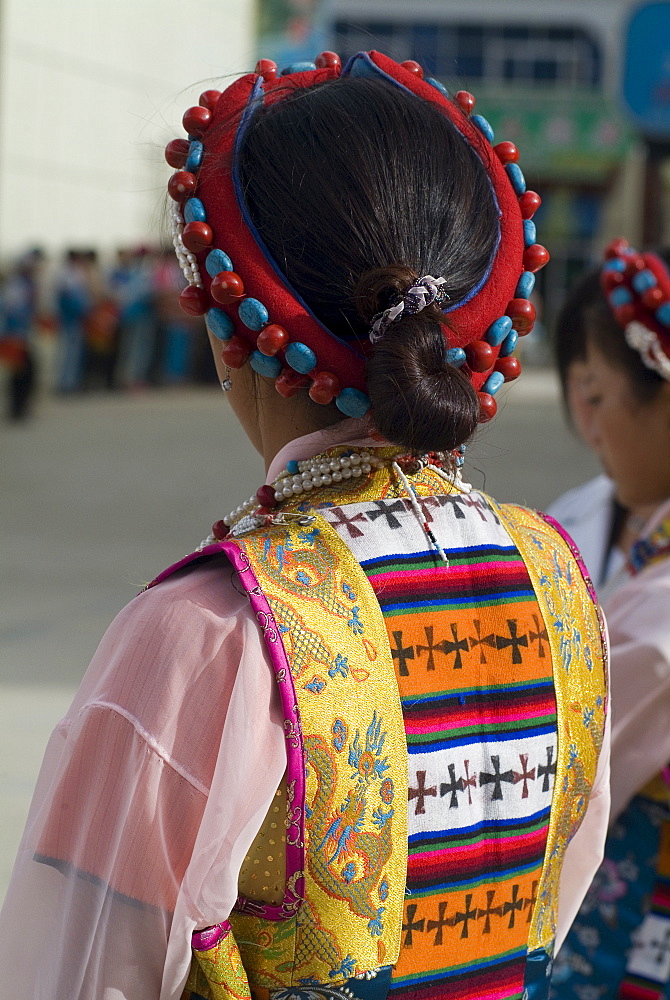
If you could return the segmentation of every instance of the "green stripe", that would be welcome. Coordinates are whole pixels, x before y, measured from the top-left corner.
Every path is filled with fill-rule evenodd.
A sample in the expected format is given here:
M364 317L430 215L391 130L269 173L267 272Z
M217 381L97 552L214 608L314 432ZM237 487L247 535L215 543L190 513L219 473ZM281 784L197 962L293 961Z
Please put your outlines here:
M405 561L386 561L374 566L363 567L367 576L374 576L391 572L406 572L411 570L418 571L424 570L428 571L434 567L434 562L431 558L420 560L409 558ZM451 566L457 566L493 563L516 563L525 570L525 566L517 551L506 554L493 552L489 553L478 553L470 557L464 556L459 558L450 554L449 561Z
M486 684L486 692L500 691L509 692L516 690L525 689L531 690L537 686L551 684L554 675L550 674L542 678L537 678L530 680L497 684ZM481 687L474 688L470 686L430 692L430 701L437 700L441 697L463 696L481 696ZM423 696L412 695L401 700L404 707L411 707L423 702ZM428 703L427 696L424 703Z
M539 861L511 869L506 872L492 874L488 873L468 881L460 881L453 888L454 892L466 891L484 886L489 887L497 886L535 870L541 873L542 863ZM422 899L434 896L437 901L451 893L437 890L434 885L422 890L412 890L411 899Z
M429 746L433 743L472 735L474 738L480 734L489 734L492 730L496 733L502 733L523 732L528 729L546 725L555 725L557 720L556 713L511 721L506 723L496 722L487 722L475 727L463 727L432 731L425 734L407 735L407 745L418 746Z
M405 983L410 983L416 980L420 980L427 975L434 976L440 974L456 974L464 971L481 961L491 963L496 961L503 962L516 956L522 958L526 952L526 948L518 947L507 951L487 956L481 959L476 959L467 963L439 968L429 969L422 973L416 973L405 976L399 976L393 975L392 982L393 987L401 986ZM494 968L493 964L489 964L486 968L479 970L473 970L473 974L491 972ZM521 997L521 994L514 994L514 998ZM512 996L507 1000L513 1000Z
M435 613L442 611L471 609L477 611L483 607L500 606L515 604L525 604L534 600L534 592L530 588L518 596L510 596L492 597L483 594L479 600L464 602L457 601L433 604L423 607L409 603L398 609L389 609L382 607L382 611L385 618L426 612Z
M412 856L419 856L423 854L431 854L442 850L448 851L458 847L472 846L482 839L482 831L480 830L475 833L443 841L432 841L428 844L410 844L408 853ZM539 819L534 824L497 830L493 829L487 830L485 839L488 841L492 840L503 841L513 839L541 829L547 826L549 822L549 806L547 806L547 814L544 819Z

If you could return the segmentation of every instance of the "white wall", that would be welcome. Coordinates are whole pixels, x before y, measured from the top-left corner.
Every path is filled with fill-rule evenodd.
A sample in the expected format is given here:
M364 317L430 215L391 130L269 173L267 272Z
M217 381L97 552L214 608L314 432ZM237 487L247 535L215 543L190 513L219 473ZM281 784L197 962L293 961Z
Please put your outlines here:
M0 256L4 257L37 243L54 251L72 244L105 248L157 240L168 170L162 150L168 139L184 135L180 122L184 109L197 102L199 93L223 74L239 75L254 65L255 0L0 0Z

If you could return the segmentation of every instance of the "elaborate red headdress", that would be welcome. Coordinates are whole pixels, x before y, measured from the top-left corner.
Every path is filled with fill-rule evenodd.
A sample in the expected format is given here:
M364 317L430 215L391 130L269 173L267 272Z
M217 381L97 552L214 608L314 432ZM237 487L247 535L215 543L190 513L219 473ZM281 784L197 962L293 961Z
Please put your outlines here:
M629 245L625 239L617 238L607 247L601 273L601 284L616 321L623 329L627 343L639 352L645 364L670 382L670 274L664 261L655 253L640 253Z
M183 124L190 138L169 142L165 159L177 170L167 185L172 199L175 248L190 285L180 295L181 306L190 314L204 314L210 332L225 342L222 358L229 367L240 367L248 360L259 373L275 378L277 390L287 397L307 385L312 398L321 403L334 402L346 416L361 416L369 409L364 373L366 357L373 348L368 339L345 341L337 337L320 322L290 284L268 252L249 217L237 177L236 152L254 112L264 104L281 99L292 89L309 87L341 75L382 78L438 106L477 153L486 169L499 210L499 232L496 248L484 277L465 299L444 309L447 360L463 369L479 392L481 420L489 420L497 410L493 396L503 382L518 377L520 364L512 355L518 337L531 331L536 312L529 298L534 286L534 273L550 258L545 248L535 243L535 226L531 219L541 200L537 194L527 190L515 146L509 141L492 146L494 132L483 116L471 114L476 100L463 90L452 99L436 79L424 79L421 67L415 62L398 63L374 50L353 56L343 69L335 53L322 53L314 64L297 64L278 74L276 65L265 59L221 93L209 90L201 95L200 104L184 113Z

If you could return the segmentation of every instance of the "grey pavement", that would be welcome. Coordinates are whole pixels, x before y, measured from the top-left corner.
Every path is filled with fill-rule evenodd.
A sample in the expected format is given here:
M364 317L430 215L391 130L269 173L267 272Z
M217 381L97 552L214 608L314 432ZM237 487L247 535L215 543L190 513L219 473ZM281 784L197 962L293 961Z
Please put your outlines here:
M155 574L195 546L209 532L211 524L252 493L264 481L262 462L247 443L218 388L150 391L139 395L93 395L70 399L43 398L33 419L21 426L4 425L0 432L0 523L2 527L0 587L0 899L4 893L41 757L52 726L65 710L100 638L113 616ZM502 390L497 418L482 428L468 451L464 478L502 500L514 500L540 509L565 490L597 472L596 462L565 428L554 377L549 372L526 370L518 384Z

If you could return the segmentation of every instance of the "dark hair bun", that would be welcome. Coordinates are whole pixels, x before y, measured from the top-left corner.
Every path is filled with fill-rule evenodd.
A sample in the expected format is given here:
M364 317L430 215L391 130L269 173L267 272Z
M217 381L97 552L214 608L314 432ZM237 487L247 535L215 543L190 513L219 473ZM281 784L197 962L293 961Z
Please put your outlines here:
M478 424L479 408L477 397L471 384L461 371L447 362L443 325L440 309L434 304L413 315L404 314L387 328L381 340L374 345L366 366L366 382L376 429L388 440L414 454L455 449L471 437ZM369 322L376 313L388 307L418 278L412 270L401 264L386 268L378 268L363 275L354 292L354 297L361 316Z

